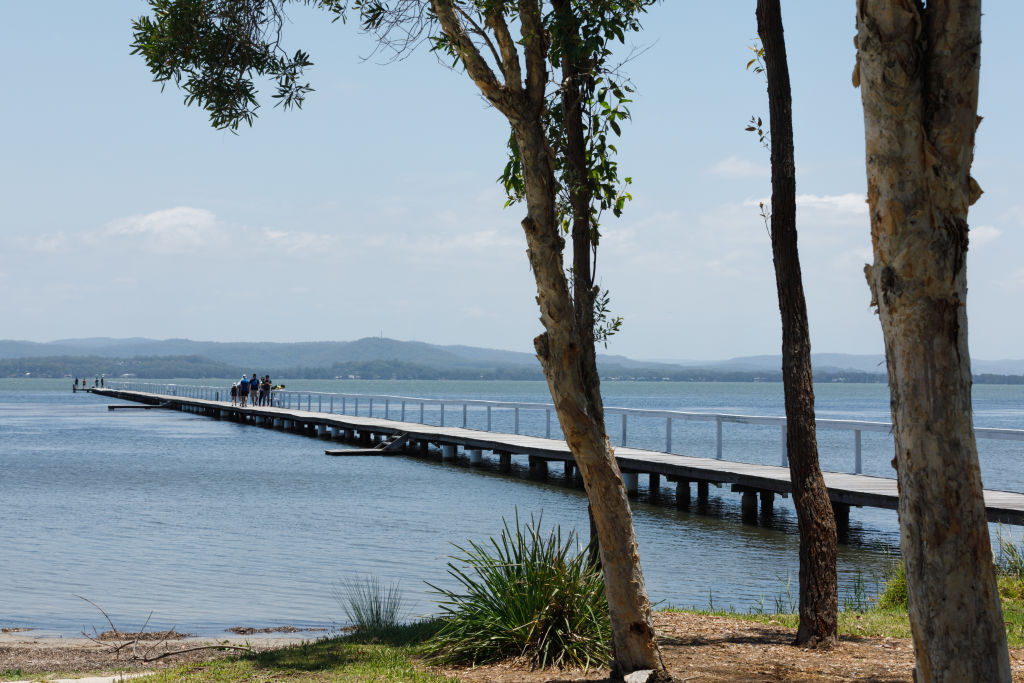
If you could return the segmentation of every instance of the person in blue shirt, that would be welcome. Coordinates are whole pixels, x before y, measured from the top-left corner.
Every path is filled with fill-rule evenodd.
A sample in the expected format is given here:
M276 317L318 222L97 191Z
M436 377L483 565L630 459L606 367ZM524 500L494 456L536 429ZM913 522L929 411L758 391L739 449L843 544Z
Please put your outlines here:
M238 385L238 390L241 407L246 407L246 403L249 392L249 381L245 375L243 375Z

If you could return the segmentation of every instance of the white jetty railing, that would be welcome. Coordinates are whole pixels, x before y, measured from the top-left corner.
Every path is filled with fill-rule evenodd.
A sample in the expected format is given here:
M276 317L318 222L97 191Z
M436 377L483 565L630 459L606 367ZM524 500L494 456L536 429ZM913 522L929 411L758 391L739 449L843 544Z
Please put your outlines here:
M552 425L553 404L465 399L411 397L381 394L363 394L281 390L273 390L270 405L281 408L380 418L440 426L458 426L486 431L507 431L494 428L494 415L500 411L511 412L513 433L520 434L522 413L543 414L543 432L534 435L552 439L552 430L558 428L557 421ZM785 417L691 412L605 406L606 426L610 436L617 430L620 445L629 446L631 417L634 427L639 419L664 421L664 452L672 454L674 422L715 422L715 459L723 459L723 425L727 423L778 427L780 434L781 449L780 466L788 466ZM118 381L106 383L108 388L214 401L229 401L229 388L210 386ZM817 430L844 430L853 432L853 454L852 473L863 473L862 432L892 433L891 423L852 420L816 419ZM975 428L976 438L1024 441L1024 429ZM469 419L471 413L485 413L485 419ZM613 425L612 415L620 415L618 430ZM530 423L539 428L538 420L533 418ZM428 421L428 415L436 421Z

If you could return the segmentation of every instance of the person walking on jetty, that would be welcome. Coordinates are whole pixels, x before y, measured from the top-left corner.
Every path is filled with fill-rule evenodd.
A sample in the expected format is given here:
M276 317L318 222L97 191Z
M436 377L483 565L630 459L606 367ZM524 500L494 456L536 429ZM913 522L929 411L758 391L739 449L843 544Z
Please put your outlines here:
M270 387L269 380L269 375L266 375L260 378L258 400L260 406L268 406L269 404L268 400Z
M249 392L249 380L244 374L238 384L239 403L240 407L246 407L246 403Z
M234 382L230 389L231 405L234 406L237 404L238 390L238 384Z
M253 373L249 385L250 397L250 406L256 406L257 402L259 387L259 380L255 372Z

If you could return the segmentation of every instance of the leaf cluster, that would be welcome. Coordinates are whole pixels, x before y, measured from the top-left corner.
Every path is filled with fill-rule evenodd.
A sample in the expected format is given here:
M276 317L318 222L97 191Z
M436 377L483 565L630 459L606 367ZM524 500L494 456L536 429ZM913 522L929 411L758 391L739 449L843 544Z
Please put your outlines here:
M632 197L627 190L631 177L620 178L613 138L621 135L621 123L631 118L629 107L634 90L630 82L608 63L615 45L624 43L627 34L641 30L640 17L652 0L577 0L564 2L561 11L553 7L543 17L548 39L548 59L553 69L559 69L565 59L584 67L577 76L584 130L586 169L585 177L575 177L567 162L567 139L563 92L570 84L554 79L547 95L544 120L555 169L560 224L569 233L572 217L570 202L572 193L585 190L592 199L590 209L591 241L596 247L600 238L599 226L601 214L610 209L617 218ZM506 207L525 199L521 162L515 140L510 137L508 147L509 158L499 179L507 194Z
M307 53L299 49L290 55L281 48L281 30L287 18L283 11L286 0L149 0L153 16L142 16L133 22L132 54L142 54L157 83L164 85L171 81L185 92L185 105L196 104L208 112L211 123L215 128L236 131L241 122L252 124L259 106L254 78L266 78L275 81L277 105L301 107L305 96L314 89L301 81L304 69L313 65Z

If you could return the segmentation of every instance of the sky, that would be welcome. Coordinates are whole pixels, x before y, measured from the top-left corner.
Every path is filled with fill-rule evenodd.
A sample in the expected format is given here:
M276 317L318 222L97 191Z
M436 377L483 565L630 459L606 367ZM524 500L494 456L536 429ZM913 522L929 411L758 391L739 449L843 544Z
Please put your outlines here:
M10 2L0 29L0 82L5 100L0 119L0 338L39 341L100 336L242 341L352 340L368 336L527 351L541 329L521 227L523 206L506 207L497 179L504 165L508 126L462 71L448 69L422 48L397 63L374 51L374 40L314 9L294 7L284 35L285 48L310 52L312 92L301 110L274 109L268 95L254 125L233 134L212 129L204 112L184 106L181 92L154 84L141 58L130 54L131 20L148 11L142 0ZM770 198L768 153L744 127L752 115L768 117L764 80L744 69L756 31L753 0L670 1L654 6L622 52L637 92L618 148L621 174L632 177L632 199L621 218L605 220L596 276L624 324L606 351L641 359L718 359L780 352L781 336L770 244L757 204ZM881 354L882 338L862 270L871 259L860 92L852 87L854 0L791 0L782 3L793 92L800 251L814 352ZM1018 186L1024 166L1020 140L1019 28L1024 22L1024 2L989 0L984 17L979 128L973 174L986 193L971 210L968 312L971 356L987 359L1023 358L1024 320L1018 302L1024 292L1024 196Z

